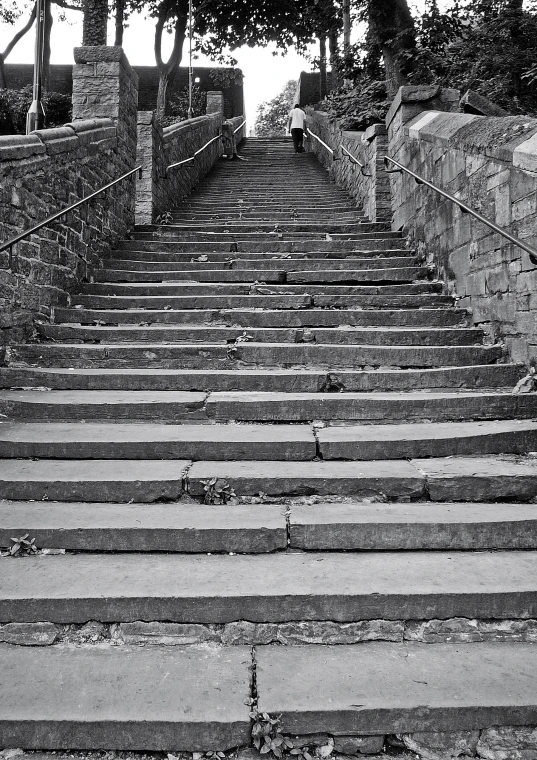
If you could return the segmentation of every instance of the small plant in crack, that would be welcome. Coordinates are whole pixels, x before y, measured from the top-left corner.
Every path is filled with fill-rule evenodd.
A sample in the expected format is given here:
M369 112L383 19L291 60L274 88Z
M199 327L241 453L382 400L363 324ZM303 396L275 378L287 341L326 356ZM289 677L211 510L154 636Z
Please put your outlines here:
M20 537L11 537L11 545L7 551L7 556L14 557L31 556L37 554L39 550L35 543L35 538L29 539L29 533L28 533Z
M228 345L227 352L228 358L234 359L236 355L238 346L242 343L254 341L253 335L249 335L246 331L232 340L228 341Z
M216 477L202 482L204 489L204 504L225 504L229 503L236 498L236 493L229 483L224 479L216 478Z
M340 379L339 376L333 373L328 373L325 378L322 384L319 388L319 392L324 393L334 393L343 392L347 389L344 384Z
M173 223L173 218L172 214L168 211L167 211L157 216L156 220L156 224L161 226L165 225L169 225Z
M249 715L253 719L252 734L252 740L254 745L259 752L280 760L285 756L291 756L299 760L314 760L307 747L294 747L293 742L281 733L281 716L272 717L267 713L260 713L254 705Z

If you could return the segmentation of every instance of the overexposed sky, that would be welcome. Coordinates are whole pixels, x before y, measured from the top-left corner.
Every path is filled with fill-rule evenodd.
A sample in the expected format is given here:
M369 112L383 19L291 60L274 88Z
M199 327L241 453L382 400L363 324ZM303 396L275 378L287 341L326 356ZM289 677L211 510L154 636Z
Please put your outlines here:
M274 48L263 49L243 47L232 53L238 61L238 67L243 70L245 77L244 85L247 116L251 126L255 120L257 106L260 102L269 100L279 93L289 79L297 79L302 70L310 71L311 67L305 59L291 49L284 57L271 55ZM153 45L154 37L154 20L137 16L130 19L129 26L125 31L124 48L130 63L134 65L155 65ZM72 49L81 44L82 30L82 13L67 11L67 22L58 22L57 17L57 7L54 5L56 18L53 26L51 62L58 64L73 63ZM9 57L7 63L32 62L35 33L33 28L18 44ZM27 12L14 27L0 23L0 50L4 49L17 29L23 24L28 14ZM199 58L194 65L216 65L206 58ZM109 21L109 44L113 43L113 21ZM182 65L188 65L188 51L185 43ZM167 35L167 42L171 43L171 35Z

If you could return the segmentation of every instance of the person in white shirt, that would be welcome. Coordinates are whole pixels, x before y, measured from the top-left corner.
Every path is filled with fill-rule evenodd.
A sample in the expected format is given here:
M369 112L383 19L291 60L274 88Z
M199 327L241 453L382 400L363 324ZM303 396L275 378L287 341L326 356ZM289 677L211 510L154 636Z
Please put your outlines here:
M293 140L294 148L296 153L304 152L303 142L304 138L304 133L306 129L306 113L296 104L289 114L287 127L287 131L291 133Z

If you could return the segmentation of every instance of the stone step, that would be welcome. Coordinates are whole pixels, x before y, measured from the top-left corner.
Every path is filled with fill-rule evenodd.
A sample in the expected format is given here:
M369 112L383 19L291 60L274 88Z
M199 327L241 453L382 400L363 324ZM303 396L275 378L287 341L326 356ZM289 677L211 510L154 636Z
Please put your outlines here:
M537 617L537 567L535 551L495 552L432 552L302 553L219 556L168 554L114 554L39 556L23 561L4 561L0 603L0 622L21 622L84 623L91 619L103 622L158 621L217 624L246 620L255 623L298 621L325 621L348 622L369 620L400 621L464 617L474 619L529 619Z
M198 425L108 423L56 423L47 418L45 423L3 423L0 427L0 458L121 459L256 460L313 460L317 455L317 447L312 427L308 425ZM111 418L116 415L111 408Z
M300 259L295 253L293 258L268 258L268 254L257 254L257 258L245 258L246 254L236 254L232 260L225 261L231 256L224 257L219 261L213 260L215 255L211 254L210 261L190 261L186 255L184 260L170 261L155 261L124 259L106 259L104 272L111 270L115 271L142 272L150 271L167 273L187 270L194 271L201 271L221 269L244 270L259 270L302 271L323 270L327 271L348 269L352 270L389 269L419 266L420 262L417 257L407 256L367 258L325 259ZM96 269L96 274L102 271Z
M434 309L453 306L454 300L452 296L429 293L418 293L410 295L394 294L386 291L386 286L382 286L381 294L340 295L336 294L321 295L306 293L297 293L293 295L285 294L275 294L275 286L256 286L257 295L231 295L223 293L219 295L154 295L150 296L136 295L104 295L84 294L74 295L72 299L74 303L82 307L93 309L185 309L226 309L243 308L266 309L308 309L312 307L342 309L408 309ZM416 288L423 289L422 284Z
M29 420L43 420L49 422L53 420L101 420L116 421L165 419L169 421L182 420L206 420L205 402L208 394L203 393L176 391L142 391L134 393L129 391L79 391L64 390L50 391L30 390L26 391L8 390L0 392L0 412L7 417Z
M318 252L329 253L333 256L336 251L355 252L359 251L370 252L401 250L401 238L395 233L385 234L377 233L373 236L363 234L360 238L343 240L335 238L331 240L321 239L304 239L294 240L290 239L250 240L241 240L240 236L230 235L228 240L212 240L206 241L192 240L174 241L151 237L133 239L119 242L115 250L128 251L143 251L161 253L187 252L193 256L213 252L233 253L237 249L251 253L265 252L276 253L305 253Z
M343 221L331 221L324 217L322 221L294 220L288 216L286 221L281 221L276 224L272 221L241 220L215 221L205 220L167 224L163 233L158 227L159 233L181 239L198 239L188 237L192 235L228 235L237 233L242 236L254 236L278 233L289 234L297 234L308 236L313 234L317 237L321 234L336 234L340 235L370 233L387 229L386 225L358 220ZM137 228L136 237L144 232L144 228Z
M293 263L285 264L279 260L280 269L241 269L237 268L227 269L183 269L163 271L152 271L149 264L145 271L131 271L123 269L115 270L110 268L95 270L93 280L98 283L159 283L175 281L185 281L205 283L246 283L261 282L299 284L320 283L353 283L372 282L389 283L400 282L409 283L430 277L431 273L426 267L410 267L333 270L329 268L300 271L293 271Z
M495 726L535 726L537 707L537 662L534 645L514 643L425 644L369 642L344 646L302 646L284 647L262 646L256 649L258 706L259 711L281 716L281 731L287 735L328 734L375 735L424 732L426 737L435 737L435 732L449 732L437 738L458 752L454 745L468 731L475 731L473 740L476 745L480 730ZM515 758L518 750L496 753L492 743L491 753L481 757ZM435 757L454 757L451 752L434 752Z
M505 504L415 503L407 504L321 503L311 505L293 504L290 508L290 547L310 551L408 551L431 550L454 551L505 549L537 549L537 507L532 504Z
M183 495L183 479L191 462L180 460L56 460L0 459L0 499L44 501L95 502L139 502L143 503L175 501Z
M105 648L21 647L0 644L0 667L4 676L0 685L0 719L3 745L31 750L99 750L103 747L118 750L175 751L220 751L249 743L251 730L249 710L251 656L249 647L236 647L227 650L202 647L172 648L109 647ZM31 680L23 675L33 673Z
M117 552L232 553L252 554L287 550L286 508L281 505L243 505L157 504L131 504L48 502L2 502L0 506L0 546L10 546L11 536L20 536L29 531L38 548L59 549L78 552ZM515 514L511 525L518 529L517 518ZM532 524L528 518L525 527Z
M319 211L315 209L304 211L296 209L289 209L285 211L275 210L264 210L257 206L241 206L219 210L214 208L205 211L188 209L172 213L173 224L177 225L190 224L196 224L206 222L225 224L229 222L236 224L242 221L255 224L262 223L282 224L293 222L319 223ZM347 223L359 223L365 221L360 213L353 209L332 211L328 210L323 213L322 217L328 224Z
M443 418L454 418L458 413L452 409L433 413L431 403L431 414L435 420L434 424L417 422L396 424L331 426L316 430L319 452L324 460L339 459L348 460L393 459L508 453L518 454L537 451L537 422L524 419L525 415L511 406L513 420L499 420L471 422L438 422ZM503 417L510 411L500 403L501 412L498 416ZM479 412L473 416L470 410L467 417L480 416ZM493 416L494 403L489 413Z
M198 324L182 326L149 325L87 326L37 323L38 334L43 338L74 343L80 341L113 342L120 341L185 342L192 343L197 341L213 343L235 341L246 332L254 342L285 343L298 343L311 341L318 344L403 345L437 346L442 345L477 345L483 342L483 332L477 328L433 328L349 327L345 329L325 328L253 327L246 326L226 327Z
M481 365L498 361L503 353L501 346L390 346L299 343L265 343L245 342L237 344L187 343L166 344L145 343L74 344L19 344L10 349L11 360L32 363L38 362L41 366L96 367L144 367L175 369L181 368L214 369L236 369L239 364L262 367L302 367L332 370L339 368L352 368L357 369L379 367L415 368Z
M521 377L522 368L514 363L434 369L405 370L389 369L365 370L338 370L337 374L305 369L262 369L208 370L133 368L124 369L88 368L0 367L0 388L46 388L64 390L200 391L205 392L214 391L317 392L331 382L341 383L346 391L403 391L428 388L440 389L459 388L512 388Z
M306 266L302 262L311 262L312 267L318 266L322 268L323 262L337 261L346 267L348 261L360 263L360 268L366 268L361 262L379 261L379 267L384 268L394 258L402 259L403 266L414 261L415 255L413 251L395 247L382 250L337 250L327 251L321 249L307 252L295 251L281 253L272 251L259 251L241 250L230 252L230 246L219 252L210 251L206 252L192 251L173 252L168 250L124 249L113 252L114 260L119 259L127 265L147 267L149 260L152 266L158 263L165 268L170 265L188 263L209 265L216 262L231 265L235 263L242 265L242 261L252 261L254 267L265 268L278 267L280 263L291 262L301 267ZM105 264L110 260L105 259Z
M262 393L224 392L211 394L206 400L206 414L217 421L230 420L275 422L284 421L330 420L381 422L424 420L470 420L524 419L537 417L537 394L514 395L510 393L487 391L424 392L417 391L406 393ZM352 448L352 428L336 428L337 432L330 435L340 436L343 447L346 435Z
M202 296L267 294L272 295L301 295L310 294L313 290L317 296L381 296L402 295L407 297L413 294L431 294L440 293L442 289L442 282L423 282L412 283L357 285L302 284L240 283L202 283L190 281L191 282L111 283L86 283L81 286L81 295L144 296Z
M251 329L258 327L312 328L317 327L386 327L391 326L424 328L429 327L466 327L468 322L467 311L457 308L381 310L336 310L324 309L272 310L268 309L170 310L92 310L81 308L68 308L56 307L53 313L54 323L100 324L153 325L157 324L186 325L203 323L213 325L236 325Z
M399 240L393 232L371 231L364 230L358 231L300 231L272 229L253 231L229 228L226 232L203 232L205 225L201 225L199 229L172 231L170 227L160 228L158 232L137 232L133 238L135 242L141 241L152 242L156 240L191 245L201 244L208 245L220 244L227 245L235 241L247 245L273 245L274 241L285 244L294 244L305 250L308 243L314 244L327 243L354 243L354 247L363 247L362 243L369 244L373 241L383 242Z

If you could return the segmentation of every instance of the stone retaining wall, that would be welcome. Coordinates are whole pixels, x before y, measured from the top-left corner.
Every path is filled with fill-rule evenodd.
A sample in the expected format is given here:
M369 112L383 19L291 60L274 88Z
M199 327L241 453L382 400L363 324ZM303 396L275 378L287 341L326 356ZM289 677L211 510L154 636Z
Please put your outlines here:
M532 245L537 247L537 120L525 116L485 117L452 112L458 108L458 91L433 88L402 88L388 115L390 155L415 172L462 200L485 216ZM456 205L404 174L392 174L393 228L409 234L410 241L437 269L440 277L446 280L450 292L461 297L460 306L470 309L474 324L484 328L494 340L504 340L512 360L527 363L537 358L537 264L531 262L529 255L470 216L463 214Z
M330 120L328 114L310 109L308 113L308 123L314 133L336 152L334 158L314 137L306 141L308 151L314 152L323 166L328 169L333 180L340 186L344 188L356 199L358 207L362 209L367 219L371 221L382 221L389 219L391 210L389 178L384 169L383 158L387 150L387 133L383 125L375 125L364 131L342 131L335 120ZM364 172L339 148L341 144L359 161L364 165Z
M136 134L132 124L136 108L136 77L120 48L76 48L75 55L73 105L73 122L61 128L40 130L28 136L1 136L0 142L0 240L5 241L30 228L54 213L84 198L134 167ZM11 257L7 251L0 255L0 346L22 339L30 334L33 318L48 318L53 306L68 304L68 295L134 223L134 180L130 178L13 247Z

